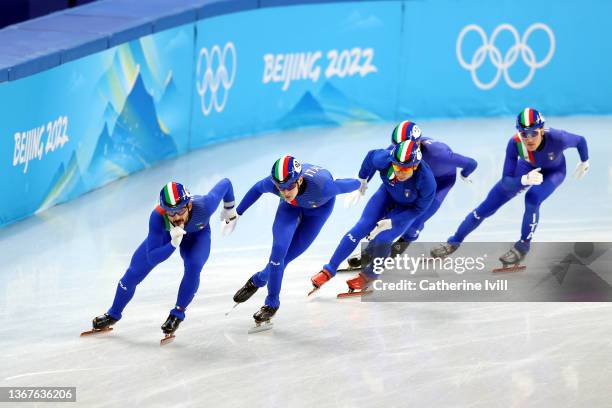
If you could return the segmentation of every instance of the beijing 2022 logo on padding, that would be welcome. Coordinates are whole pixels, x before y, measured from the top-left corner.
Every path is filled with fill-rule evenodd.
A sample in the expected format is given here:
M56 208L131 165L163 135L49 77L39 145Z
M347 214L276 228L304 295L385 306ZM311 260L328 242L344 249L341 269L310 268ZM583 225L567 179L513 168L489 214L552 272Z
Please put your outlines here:
M233 84L235 78L237 66L237 57L235 47L232 42L227 42L221 51L220 45L214 45L210 50L206 48L201 48L198 59L196 76L197 76L196 88L201 100L201 109L204 116L208 116L212 112L213 108L217 112L221 112L225 107L228 98L229 90Z
M502 73L507 84L514 89L520 89L528 85L533 78L536 70L548 64L552 58L555 50L555 38L552 29L544 23L533 23L525 32L521 38L516 28L509 24L501 24L494 29L490 39L482 28L474 23L464 27L457 38L456 47L456 53L460 65L471 73L472 80L477 87L483 90L489 90L496 86L501 77ZM468 62L463 57L463 48L464 36L473 31L479 35L482 43L477 49ZM536 56L536 52L529 44L529 38L534 32L542 30L548 37L548 51L537 54L540 58ZM478 76L477 71L484 63L488 57L497 71L493 79L486 83L481 81ZM495 44L498 35L506 30L512 35L514 43L503 56ZM526 77L520 81L516 81L511 78L508 70L519 60L519 55L521 60L529 69Z

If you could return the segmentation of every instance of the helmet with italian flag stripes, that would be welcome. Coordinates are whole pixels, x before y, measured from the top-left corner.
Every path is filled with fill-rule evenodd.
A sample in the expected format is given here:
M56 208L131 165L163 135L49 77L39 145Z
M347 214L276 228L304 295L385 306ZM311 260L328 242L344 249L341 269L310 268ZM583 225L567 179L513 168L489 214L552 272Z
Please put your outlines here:
M271 172L271 176L274 183L276 185L280 188L284 188L288 187L300 177L302 171L301 164L292 156L288 155L284 155L277 160L272 167Z
M527 132L542 128L545 124L545 120L542 114L538 111L534 109L530 108L526 108L518 114L516 121L516 127L519 132Z
M169 182L161 189L159 203L162 208L166 211L174 211L182 208L188 205L191 200L191 195L183 185L179 183L175 182Z
M410 139L397 144L394 148L391 154L391 159L393 163L401 167L409 167L418 165L422 159L422 155L419 147L417 143L414 139Z
M421 136L421 129L414 122L408 121L403 121L394 128L392 133L391 140L393 145L396 145L402 142L411 138L418 141Z

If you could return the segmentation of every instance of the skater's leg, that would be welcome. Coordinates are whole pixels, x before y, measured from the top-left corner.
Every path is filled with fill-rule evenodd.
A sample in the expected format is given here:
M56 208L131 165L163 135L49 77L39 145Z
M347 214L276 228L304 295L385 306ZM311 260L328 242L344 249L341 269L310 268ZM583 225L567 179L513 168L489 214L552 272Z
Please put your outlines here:
M156 265L151 265L148 260L146 254L147 249L145 240L137 249L133 255L129 266L125 273L118 283L113 303L107 314L117 320L121 319L123 310L133 297L135 293L136 288Z
M415 219L402 236L403 240L407 242L412 242L418 239L419 234L423 229L425 224L438 210L446 197L448 193L455 183L456 177L454 174L453 176L440 179L441 180L436 179L437 186L434 199L428 209L421 215Z
M448 239L448 242L452 244L458 244L462 242L468 234L474 230L487 218L494 214L497 210L520 192L520 189L514 190L509 190L503 186L500 180L492 189L485 200L473 211L469 214L460 225L455 234Z
M257 287L262 287L266 285L269 279L271 268L280 266L283 262L291 240L299 222L301 212L300 208L282 202L278 207L272 227L273 237L273 242L271 254L268 263L264 269L254 274L251 279Z
M284 271L288 264L304 252L312 243L318 235L324 224L331 214L334 206L334 198L323 206L315 209L304 210L301 220L294 234L284 260L284 269L271 270L268 285L268 295L265 302L267 306L277 307L280 303L279 298Z
M391 228L381 232L374 237L365 249L368 255L369 259L375 260L377 258L385 258L389 255L393 241L404 233L408 227L413 224L418 217L423 214L415 213L414 208L400 207L396 207L388 213L385 217L391 220ZM366 265L364 265L363 274L371 279L376 278L376 275L373 270L374 262L370 262Z
M320 232L332 212L334 207L335 196L322 206L318 208L305 210L301 221L293 237L285 258L285 267L296 258L309 248Z
M264 270L258 273L253 276L253 282L260 287L268 283L268 291L271 287L274 293L268 295L265 301L265 305L277 308L280 302L275 288L280 288L282 278L285 265L285 258L290 244L300 220L302 209L281 202L274 221L272 230L273 234L273 240L272 249L268 264Z
M201 271L209 256L211 240L210 236L210 226L196 233L186 236L181 243L180 250L184 265L184 274L179 287L176 304L170 313L181 320L185 320L185 311L193 299L199 287Z
M374 195L370 199L365 207L363 212L358 222L341 240L330 260L324 267L333 277L339 265L343 261L351 254L362 239L375 227L377 222L382 219L392 203L393 202L382 184Z
M530 248L530 242L534 234L539 221L539 211L541 203L549 197L563 181L565 177L565 171L559 171L548 174L545 174L543 183L539 185L530 188L525 197L525 210L522 223L521 234L520 240L515 244L515 248L524 254L528 252Z

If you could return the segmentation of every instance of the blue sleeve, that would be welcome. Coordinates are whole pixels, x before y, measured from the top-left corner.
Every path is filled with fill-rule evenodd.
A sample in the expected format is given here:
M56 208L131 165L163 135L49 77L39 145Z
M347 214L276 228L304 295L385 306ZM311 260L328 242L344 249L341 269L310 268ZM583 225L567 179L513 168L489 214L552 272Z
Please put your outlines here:
M377 170L384 170L389 163L389 151L384 149L376 149L368 152L362 163L359 173L359 178L366 179L371 179L371 178Z
M170 241L164 243L166 235L169 232L165 230L163 216L154 211L151 216L149 222L149 231L146 240L146 254L148 262L154 265L165 261L174 252L175 248L171 245Z
M577 148L581 161L587 161L589 156L588 153L588 149L586 139L582 136L574 134L564 131L560 131L562 137L563 149L572 148Z
M454 166L462 169L461 174L464 177L468 177L472 173L473 173L477 166L477 161L473 159L451 151L449 159Z
M217 208L222 199L227 208L232 208L234 205L234 196L232 183L228 178L224 178L215 185L209 192L205 197L204 204L205 202L205 207L209 214L213 214Z
M356 179L348 178L346 179L342 179L330 180L326 183L324 193L325 196L332 197L337 195L346 193L354 191L359 188L361 183Z
M266 177L255 184L247 193L243 198L237 208L237 213L241 215L253 204L257 201L262 194L267 192L270 193L276 193L276 188L270 177Z
M504 163L502 177L502 184L506 189L510 190L514 190L521 187L521 177L519 176L515 177L515 173L518 157L515 143L513 139L509 140L506 150L506 154Z

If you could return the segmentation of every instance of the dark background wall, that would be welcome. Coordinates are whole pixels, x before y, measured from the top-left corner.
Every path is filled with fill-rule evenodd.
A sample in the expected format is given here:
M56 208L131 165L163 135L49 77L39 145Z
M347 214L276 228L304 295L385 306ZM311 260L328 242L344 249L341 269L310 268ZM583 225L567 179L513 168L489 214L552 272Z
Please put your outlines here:
M97 0L0 0L0 28L33 18L41 16L64 9L92 2Z

